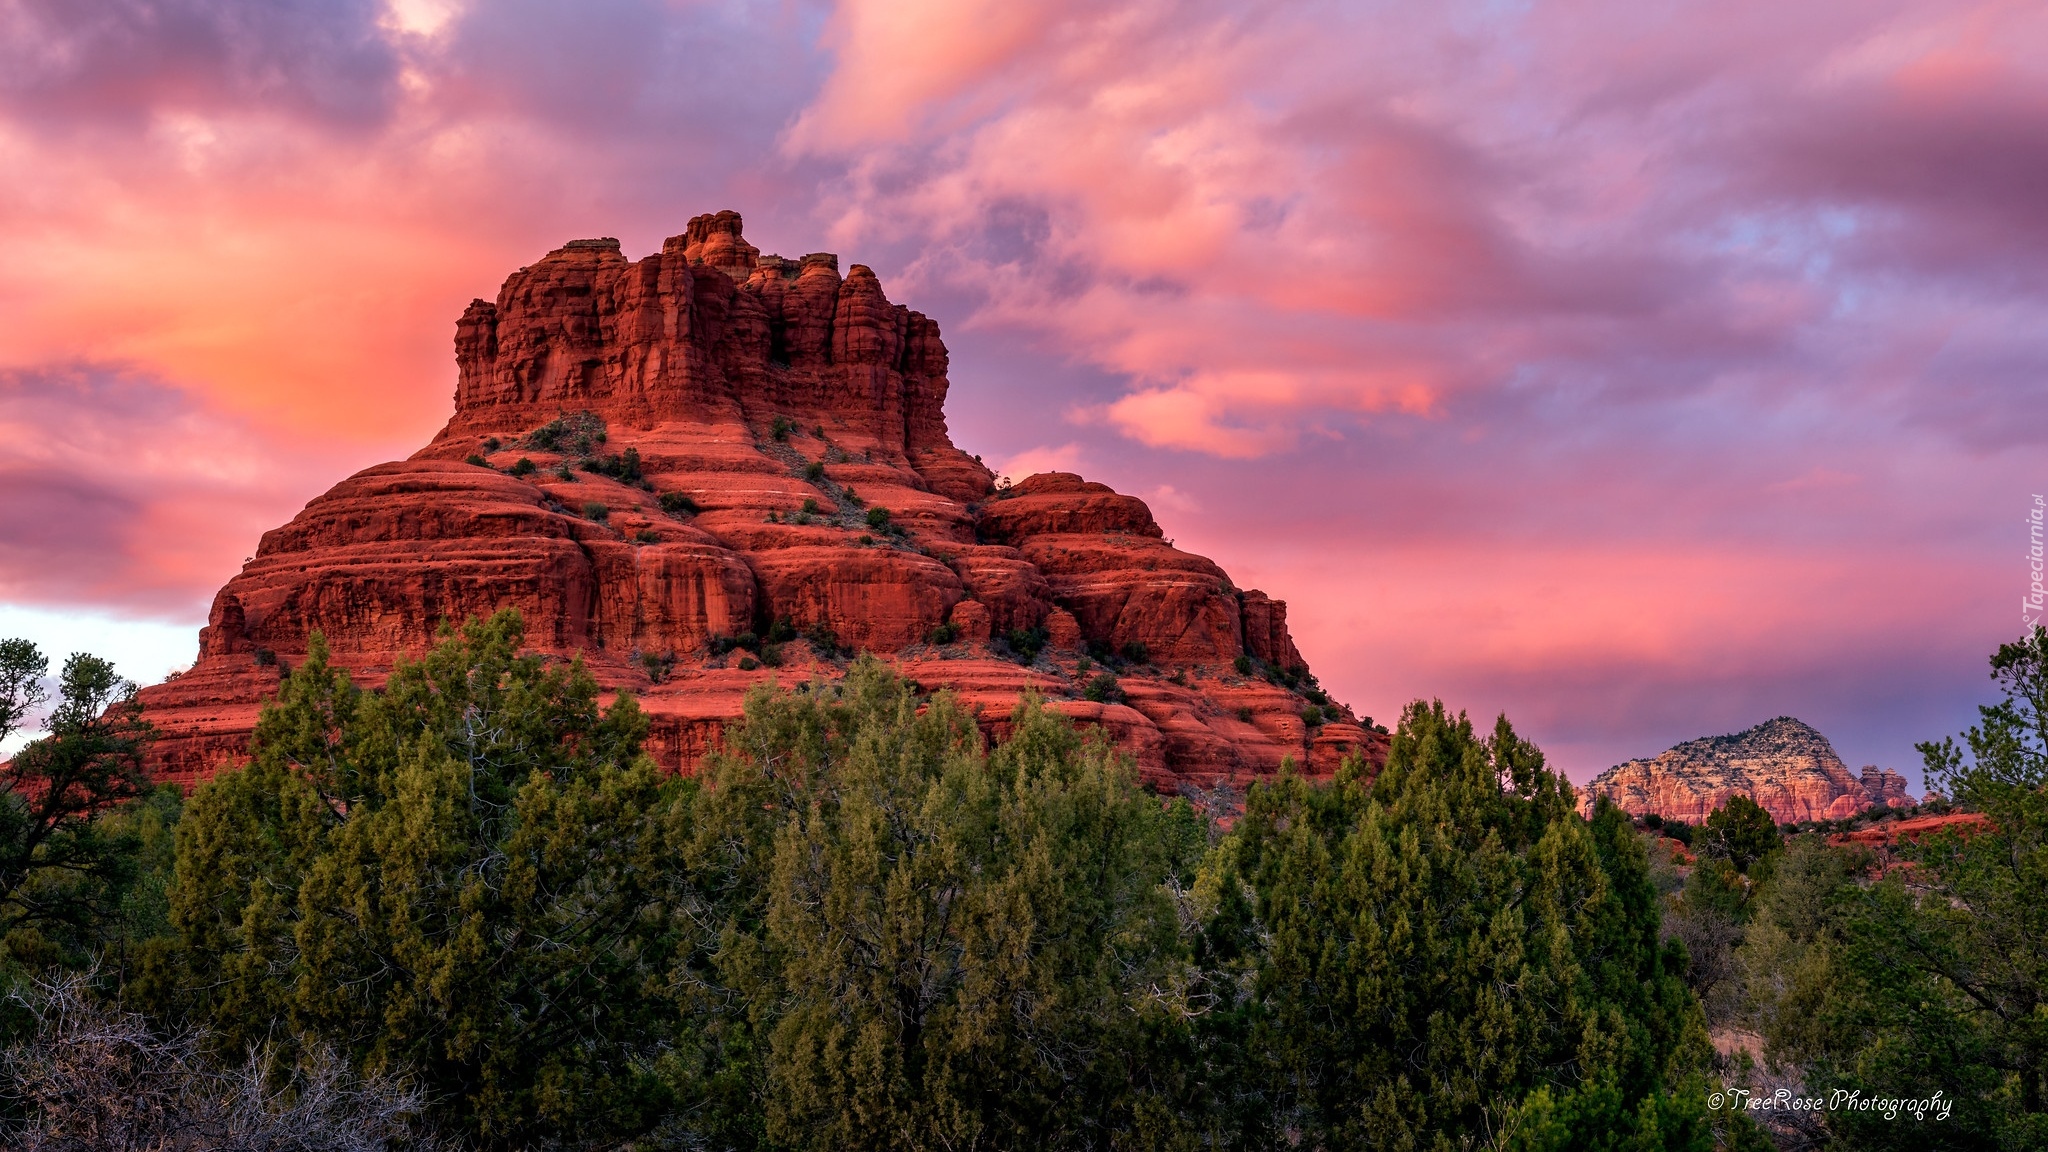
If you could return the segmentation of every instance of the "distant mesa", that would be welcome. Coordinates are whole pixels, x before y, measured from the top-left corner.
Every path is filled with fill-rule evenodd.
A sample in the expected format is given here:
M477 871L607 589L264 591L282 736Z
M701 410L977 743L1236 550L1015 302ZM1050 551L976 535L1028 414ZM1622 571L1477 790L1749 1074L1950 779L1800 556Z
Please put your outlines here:
M1820 732L1793 717L1778 717L1738 733L1686 741L1655 757L1628 761L1603 772L1585 788L1580 807L1589 813L1595 797L1605 795L1634 817L1654 813L1665 819L1698 824L1735 794L1751 797L1781 824L1849 818L1872 806L1911 807L1916 803L1900 773L1870 765L1853 775Z
M1171 546L1143 502L1072 474L1040 474L999 492L989 468L951 443L946 425L949 354L933 319L889 300L872 270L823 252L786 260L747 244L737 212L699 216L655 254L629 261L615 239L574 240L507 278L494 300L474 300L455 325L455 400L450 421L419 453L351 475L262 539L252 560L217 594L193 669L142 694L149 717L164 731L154 769L189 784L243 757L260 707L318 630L361 684L379 685L399 658L422 654L442 623L516 606L526 617L530 645L558 657L581 653L603 686L636 693L654 723L650 749L673 771L692 771L755 683L841 676L850 653L879 653L924 687L953 689L996 732L1026 691L1121 743L1155 787L1212 786L1275 772L1289 758L1309 773L1330 773L1348 755L1383 761L1387 737L1317 688L1290 636L1285 603L1237 586L1217 564Z

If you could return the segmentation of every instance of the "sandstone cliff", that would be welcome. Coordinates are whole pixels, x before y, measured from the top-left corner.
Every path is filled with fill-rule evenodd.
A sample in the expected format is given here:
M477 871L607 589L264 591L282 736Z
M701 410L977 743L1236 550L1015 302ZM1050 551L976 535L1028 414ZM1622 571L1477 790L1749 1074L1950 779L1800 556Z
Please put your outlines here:
M1589 812L1595 796L1606 795L1627 812L1639 816L1654 812L1666 819L1698 824L1735 794L1750 796L1779 822L1847 818L1875 804L1910 808L1915 802L1899 773L1870 766L1853 775L1821 733L1792 717L1778 717L1739 733L1687 741L1653 758L1629 761L1604 771L1585 788L1580 807Z
M494 301L475 300L457 323L455 412L443 430L412 459L375 466L346 479L262 539L254 557L218 594L192 670L142 694L150 718L167 734L156 752L159 775L188 783L243 755L260 705L317 629L361 683L378 684L396 659L425 650L439 624L513 605L525 614L530 644L561 657L580 652L605 686L635 693L654 720L653 752L674 770L691 771L755 682L838 676L854 651L882 653L925 687L953 689L996 730L1025 690L1117 738L1155 786L1212 785L1276 771L1284 759L1323 774L1354 753L1383 760L1385 737L1321 694L1290 637L1283 602L1237 587L1216 564L1168 545L1145 503L1069 474L1037 475L1000 492L979 459L954 448L945 425L948 354L933 320L888 300L872 271L830 255L764 256L744 240L737 213L700 216L658 253L630 262L614 240L575 240L508 278Z

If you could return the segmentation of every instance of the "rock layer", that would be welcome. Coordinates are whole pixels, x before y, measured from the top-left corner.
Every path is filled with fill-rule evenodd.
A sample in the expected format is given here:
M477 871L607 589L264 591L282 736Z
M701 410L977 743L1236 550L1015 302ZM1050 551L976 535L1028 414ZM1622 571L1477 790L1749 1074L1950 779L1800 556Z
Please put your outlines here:
M1899 772L1869 766L1853 775L1821 733L1792 717L1780 717L1735 734L1702 738L1682 743L1653 758L1633 760L1607 769L1586 786L1581 809L1589 812L1595 798L1604 795L1635 817L1655 813L1665 819L1699 824L1736 794L1751 797L1780 823L1848 818L1874 805L1910 807L1916 803Z
M1210 786L1276 771L1285 760L1324 774L1350 755L1383 760L1386 737L1339 705L1309 706L1315 686L1288 632L1283 602L1235 586L1215 563L1171 547L1143 502L1070 474L1044 474L999 491L981 461L954 448L945 425L948 355L933 320L889 301L871 270L827 255L765 256L745 241L735 212L698 217L656 254L629 262L615 240L575 240L509 277L494 301L475 300L457 322L455 412L433 441L410 459L371 467L341 482L261 541L255 555L218 595L193 669L142 694L149 717L163 730L155 771L188 784L243 755L259 707L317 630L361 683L378 684L397 660L424 652L439 626L511 605L524 613L532 647L562 657L580 653L606 688L633 692L654 719L653 751L673 770L692 771L755 682L841 675L851 652L880 653L927 687L953 689L997 732L1025 691L1118 739L1156 787ZM1106 661L1117 668L1117 690L1086 692Z

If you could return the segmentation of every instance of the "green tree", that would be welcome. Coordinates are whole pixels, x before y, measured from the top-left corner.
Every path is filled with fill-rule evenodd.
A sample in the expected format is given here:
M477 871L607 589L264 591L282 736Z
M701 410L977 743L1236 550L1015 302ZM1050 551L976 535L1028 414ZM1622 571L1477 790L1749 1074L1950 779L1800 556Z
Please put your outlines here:
M2038 627L2030 635L1996 650L1990 666L2005 699L1980 708L1980 723L1963 734L1963 747L1952 738L1921 744L1930 782L1989 821L1900 846L1906 869L1894 869L1879 883L1844 891L1836 988L1827 1009L1833 1039L1814 1062L1817 1082L1891 1097L1941 1093L1956 1104L1952 1120L1939 1125L1899 1125L1853 1112L1830 1117L1834 1130L1857 1148L2048 1148L2048 1104L2048 902L2048 790L2048 632Z
M986 754L973 717L944 694L925 701L875 659L863 656L841 685L755 691L694 805L682 856L689 876L686 918L707 929L678 968L695 1054L679 1087L693 1140L792 1148L1103 1147L1163 1112L1151 1052L1157 1036L1183 1027L1188 976L1169 882L1206 841L1185 803L1165 806L1139 789L1127 761L1100 737L1082 738L1067 721L1028 699L1011 718L1011 737ZM748 1094L758 1093L761 1121L748 1128Z
M400 662L383 692L363 693L330 664L319 636L258 722L251 765L216 777L192 796L177 836L177 874L169 911L180 944L172 979L231 1050L285 1030L336 1044L368 1072L413 1071L484 1146L513 1147L550 1139L594 1144L649 1127L666 1098L652 1066L668 1030L659 976L668 928L661 908L668 793L640 747L648 722L627 695L600 710L597 686L583 667L519 654L522 621L512 610L450 632L419 662Z
M1738 873L1748 874L1752 866L1779 851L1784 844L1774 818L1751 797L1733 794L1723 806L1710 814L1696 842L1701 854L1728 861Z
M98 817L144 793L143 757L154 732L141 718L133 687L107 661L82 653L67 658L59 678L59 700L45 724L46 735L24 747L0 773L0 936L10 957L34 965L80 961L115 919L137 872L137 836ZM0 641L0 738L4 738L42 698L39 680L48 665L31 643Z
M1753 899L1770 878L1773 863L1781 856L1784 842L1771 815L1748 796L1735 795L1711 814L1694 837L1699 856L1671 905L1665 921L1666 933L1683 943L1687 960L1686 981L1705 1007L1711 1024L1723 1024L1745 1010L1741 968L1737 954L1751 916Z
M1384 770L1369 784L1352 763L1326 788L1289 778L1253 789L1242 820L1204 871L1209 954L1239 959L1244 995L1219 1026L1242 1028L1250 1075L1263 1094L1247 1106L1250 1145L1271 1146L1298 1137L1304 1147L1712 1147L1701 1082L1691 1074L1705 1057L1705 1035L1699 1009L1682 982L1683 950L1659 945L1659 907L1644 849L1625 816L1604 804L1590 824L1574 815L1571 792L1502 718L1487 739L1437 703L1406 708Z
M42 682L48 671L48 660L32 641L18 638L0 640L0 742L5 740L19 730L23 722L47 697Z
M1858 878L1870 864L1868 853L1828 845L1820 834L1811 832L1796 836L1749 904L1750 918L1733 965L1742 990L1744 1019L1766 1040L1766 1055L1781 1063L1803 1066L1851 1045L1850 1039L1832 1029L1837 1014L1830 1008L1841 989L1839 962L1846 911L1853 908Z

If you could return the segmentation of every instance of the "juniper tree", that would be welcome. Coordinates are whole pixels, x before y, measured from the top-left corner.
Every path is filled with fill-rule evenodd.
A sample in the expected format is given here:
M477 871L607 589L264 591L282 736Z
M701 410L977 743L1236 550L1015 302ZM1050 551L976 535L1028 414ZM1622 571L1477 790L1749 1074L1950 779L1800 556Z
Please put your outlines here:
M259 719L249 767L217 776L194 794L180 828L172 916L180 945L178 978L200 1016L232 1051L283 1031L334 1044L368 1073L415 1073L484 1146L511 1147L542 1140L602 1141L647 1128L666 1097L652 1069L667 1019L658 979L666 930L659 904L667 797L661 777L640 750L648 722L628 696L600 710L597 685L583 667L520 654L522 621L510 610L450 632L420 661L399 663L382 692L362 692L332 666L319 636Z
M1202 891L1211 909L1209 949L1239 959L1244 991L1235 1009L1257 1098L1246 1102L1267 1146L1298 1140L1305 1147L1605 1147L1712 1147L1697 1069L1705 1055L1704 1022L1681 980L1683 952L1659 943L1659 909L1644 850L1621 813L1604 805L1590 824L1574 815L1570 790L1502 718L1487 739L1436 703L1406 708L1384 770L1370 782L1353 761L1326 787L1289 777L1251 791L1243 819L1206 868Z
M974 718L944 693L927 701L871 657L861 658L840 686L813 685L798 693L756 690L698 799L686 859L702 941L673 984L694 990L686 1008L703 1053L682 1090L700 1101L687 1120L696 1140L744 1132L748 1096L758 1095L760 1142L785 1148L1106 1148L1158 1099L1144 1057L1153 1034L1184 1021L1186 971L1168 879L1188 853L1191 812L1144 795L1123 755L1029 699L1011 716L1010 736L986 754Z

